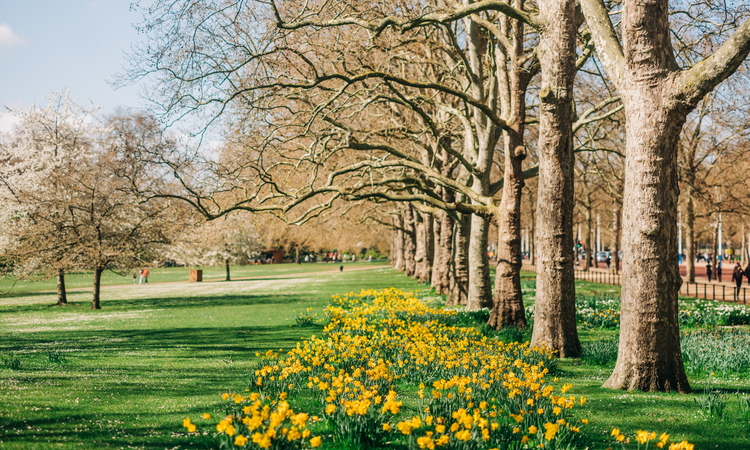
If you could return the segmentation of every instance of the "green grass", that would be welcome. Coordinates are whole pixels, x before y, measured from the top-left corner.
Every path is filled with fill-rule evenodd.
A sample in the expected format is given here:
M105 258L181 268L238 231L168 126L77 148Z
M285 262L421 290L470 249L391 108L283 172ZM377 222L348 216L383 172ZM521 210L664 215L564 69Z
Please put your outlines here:
M154 270L150 286L129 286L130 279L108 275L100 312L90 310L90 288L71 291L69 307L49 306L55 302L55 292L33 292L55 288L53 282L15 287L12 295L0 296L0 449L205 448L204 444L184 433L181 420L188 415L194 419L219 407L219 394L228 390L242 391L247 385L248 367L256 363L255 352L293 348L302 338L322 332L321 323L308 327L290 327L307 308L320 317L332 294L393 286L405 289L425 289L411 279L386 268L355 272L349 263L342 274L335 271L339 265L305 264L235 268L232 278L257 277L246 281L190 283L154 283L187 279L187 268ZM578 448L604 449L615 446L609 433L614 426L631 437L637 429L670 433L674 442L685 438L696 444L696 449L750 449L750 421L740 417L735 392L750 393L748 374L712 377L711 388L730 396L725 417L711 417L694 402L710 384L705 374L690 375L693 394L651 394L601 389L614 364L599 365L576 360L560 361L558 377L574 386L571 394L588 397L587 405L576 410L591 423L583 428ZM579 330L583 343L617 339L617 330ZM576 281L578 291L616 291L620 288ZM20 369L12 370L1 363L12 355L20 361ZM205 278L223 278L222 268L204 272ZM533 303L533 293L525 294L526 303Z
M72 448L187 448L194 439L183 435L181 427L183 417L214 410L220 404L218 394L229 389L242 390L246 387L248 368L255 360L255 352L293 348L301 338L321 332L322 326L299 328L290 326L301 311L311 308L320 314L332 294L351 291L363 287L379 288L395 286L407 289L420 289L413 280L390 270L346 271L306 276L289 274L292 265L276 266L277 273L265 271L265 275L288 274L284 277L252 281L214 282L113 287L103 291L102 310L92 312L88 293L75 293L70 296L71 306L49 307L55 300L54 292L0 299L4 313L0 317L0 357L14 353L21 361L21 370L10 370L0 364L0 449ZM64 362L50 363L50 350L65 354Z

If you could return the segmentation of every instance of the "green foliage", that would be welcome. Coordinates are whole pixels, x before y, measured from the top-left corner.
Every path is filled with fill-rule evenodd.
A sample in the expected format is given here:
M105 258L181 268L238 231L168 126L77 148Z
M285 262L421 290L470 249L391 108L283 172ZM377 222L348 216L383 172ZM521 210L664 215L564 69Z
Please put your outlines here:
M617 360L619 342L616 340L595 340L597 341L585 342L582 345L582 350L581 359L589 364L603 366L615 361Z
M298 314L296 318L296 325L300 327L309 327L315 325L314 321L318 314L312 314L312 308L307 308L306 310Z
M694 400L700 409L705 411L709 416L713 416L721 418L725 415L727 408L729 398L727 394L720 390L713 389L711 377L709 377L708 385L701 395L697 396Z
M681 333L681 345L683 361L687 370L694 374L702 374L719 373L725 375L750 373L750 331L746 329L719 328L711 330L699 330Z
M21 359L17 356L15 352L11 352L8 356L3 358L3 364L5 368L16 371L21 370L22 366Z

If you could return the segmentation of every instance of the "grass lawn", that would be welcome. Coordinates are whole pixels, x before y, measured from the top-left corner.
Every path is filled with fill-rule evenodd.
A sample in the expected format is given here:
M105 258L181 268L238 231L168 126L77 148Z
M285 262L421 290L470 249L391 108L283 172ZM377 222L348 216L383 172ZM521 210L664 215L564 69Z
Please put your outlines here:
M255 278L230 282L178 283L156 282L187 280L187 268L153 270L149 286L129 286L130 279L109 275L102 293L102 311L90 311L90 287L71 290L68 307L48 306L55 303L54 282L16 285L10 295L0 296L0 358L16 355L22 366L14 371L0 364L0 449L205 448L181 428L184 416L198 418L203 412L214 412L220 403L219 394L228 390L243 391L247 386L248 367L256 361L255 352L293 348L302 338L321 332L322 326L293 328L297 315L309 308L320 316L332 294L387 287L418 291L425 287L391 269L351 270L369 267L366 263L347 264L340 274L337 265L323 264L234 267L232 278ZM590 421L581 434L578 448L604 449L615 446L609 433L616 426L631 437L637 429L670 433L673 441L688 439L699 449L750 449L750 424L747 418L740 418L733 392L750 393L748 374L724 376L712 382L731 397L725 418L710 417L697 406L694 398L702 396L708 380L702 373L690 377L695 394L650 394L600 389L613 364L598 366L571 359L559 364L559 380L575 386L569 393L589 398L586 406L575 410ZM617 339L612 330L581 330L583 345L598 340ZM619 288L578 281L579 291L611 290ZM223 267L204 271L204 279L223 279ZM68 285L87 286L84 274Z

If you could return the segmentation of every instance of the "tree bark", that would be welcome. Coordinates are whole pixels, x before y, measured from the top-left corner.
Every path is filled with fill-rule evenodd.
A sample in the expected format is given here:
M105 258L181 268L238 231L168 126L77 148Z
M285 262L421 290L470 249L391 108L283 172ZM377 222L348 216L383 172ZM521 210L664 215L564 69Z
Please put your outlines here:
M617 274L619 273L620 260L619 256L620 248L621 222L622 210L622 205L619 200L615 200L613 209L614 214L613 221L613 232L612 255L612 273Z
M440 222L440 232L438 238L438 245L435 254L435 269L433 283L437 292L441 294L449 294L451 285L451 262L453 250L454 228L453 220L447 213L443 213Z
M393 216L393 258L394 269L401 271L405 270L404 251L404 243L403 220L401 214L397 214Z
M420 267L418 279L421 283L429 284L431 279L434 254L434 239L433 216L429 213L420 213L422 220L422 245L423 249L422 260L420 263Z
M96 310L101 309L100 302L100 297L101 277L103 270L103 268L99 266L95 266L95 271L93 295L92 305L91 309L95 309Z
M65 283L65 269L58 269L57 280L57 299L58 297L57 305L68 305Z
M695 266L696 262L695 235L695 216L693 192L693 188L689 185L686 190L686 206L685 229L685 234L684 239L686 250L686 271L687 281L690 283L695 283Z
M424 263L426 254L425 241L425 225L422 214L418 210L414 210L413 215L415 222L416 249L415 254L415 270L412 277L417 280L421 279L425 267Z
M572 93L575 74L575 50L576 32L574 0L542 0L539 4L541 17L545 20L546 26L541 34L538 50L542 67L542 84L540 92L539 163L537 221L539 263L537 268L535 314L531 345L546 345L558 352L559 357L579 357L581 352L576 325L573 222L574 208L574 164L572 125Z
M225 281L231 281L230 276L230 269L229 258L225 258L225 264L226 274ZM297 254L297 259L298 257L298 252Z
M415 223L413 207L407 203L404 215L404 261L405 273L408 277L414 275L416 268L415 254L416 248Z
M440 248L440 236L442 232L442 222L438 216L433 216L433 244L434 254L432 267L432 271L430 275L431 285L438 293L440 293L437 282L439 273L439 261L438 263ZM443 189L439 189L440 192Z
M533 191L529 190L530 217L529 228L529 234L528 238L529 246L528 253L529 251L529 260L532 265L536 265L536 221L537 219L536 208L534 205L533 195Z
M448 304L453 305L467 305L468 301L468 286L469 280L468 257L469 237L471 233L471 217L467 214L459 214L460 220L456 221L455 242L453 248L452 269L449 273L450 279L450 295Z
M489 264L487 253L489 224L487 220L477 215L472 215L470 219L471 223L471 237L469 241L468 259L469 279L467 310L472 311L492 307L492 293L490 285Z

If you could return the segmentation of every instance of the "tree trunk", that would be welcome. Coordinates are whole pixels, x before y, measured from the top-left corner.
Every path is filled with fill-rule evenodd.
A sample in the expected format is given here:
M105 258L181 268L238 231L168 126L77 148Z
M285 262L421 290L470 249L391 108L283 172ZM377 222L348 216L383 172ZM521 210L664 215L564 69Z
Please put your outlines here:
M620 260L619 256L620 248L621 222L622 210L622 205L619 200L615 200L613 209L614 214L613 221L613 232L612 255L612 273L617 274L619 273Z
M422 278L422 274L425 269L425 265L426 249L425 244L426 240L425 231L425 222L422 213L417 210L414 210L415 225L416 233L416 243L415 260L416 264L414 274L411 276L415 279L419 280Z
M432 271L430 275L431 285L439 294L440 292L438 287L439 263L438 263L440 248L440 236L442 232L442 223L438 216L433 216L433 243L432 241L434 251L432 269Z
M65 273L64 269L58 269L57 280L57 299L58 297L57 305L68 305L65 283Z
M423 259L421 263L421 269L418 280L422 283L430 284L433 269L434 251L434 227L433 229L434 220L432 214L428 213L422 213L423 243Z
M225 258L225 262L226 276L225 281L231 281L230 276L230 269L229 258ZM297 254L297 259L298 257L298 252Z
M718 280L717 268L718 256L719 232L719 227L718 216L713 230L712 243L712 256L711 261L712 271L714 279Z
M690 388L681 356L678 317L678 294L682 282L677 261L678 140L687 112L667 107L674 102L664 96L669 82L648 61L663 49L636 45L625 57L633 62L624 78L625 87L622 92L626 116L625 194L623 204L623 261L621 308L621 326L618 357L615 369L603 386L610 388L649 391L670 391L689 392ZM655 13L652 5L627 3L623 34L625 38L647 42L657 35L669 42L668 22L665 8L662 21L648 17Z
M298 245L296 245L295 250L295 263L297 264L301 264L300 253L300 246Z
M682 282L677 262L678 140L687 115L704 96L735 71L750 53L750 21L745 21L715 53L687 70L681 70L675 59L671 43L668 0L627 0L623 2L620 30L624 46L620 45L608 12L600 0L579 0L591 31L602 64L622 95L626 120L625 193L623 203L623 264L621 306L621 326L618 358L614 372L604 385L609 388L690 392L681 356L678 319L678 294Z
M453 247L452 270L449 271L450 281L450 295L448 304L453 305L467 305L468 301L469 270L468 259L469 237L471 234L471 216L467 214L459 214L460 220L456 222L455 239L455 243Z
M530 217L529 228L529 234L528 238L529 246L528 250L529 254L529 260L532 265L536 265L536 222L537 218L536 209L534 205L533 195L533 191L529 190Z
M103 267L95 266L93 297L92 305L91 309L95 309L96 310L101 309L100 302L100 298L101 276L103 271Z
M416 248L415 223L413 207L409 204L407 204L404 216L404 263L405 273L408 277L414 275L416 268L415 254Z
M492 294L490 286L489 263L487 253L489 224L487 220L477 215L471 215L471 236L469 242L468 258L469 280L467 310L472 311L491 307L492 303Z
M542 84L540 93L539 160L537 223L539 263L537 267L535 313L531 345L546 345L557 351L560 357L579 357L581 352L576 325L573 224L574 206L574 172L575 160L573 152L572 119L572 92L575 75L575 48L576 32L574 8L575 0L543 0L539 2L541 16L546 19L546 27L541 35L538 49L542 68Z
M589 202L584 208L586 223L587 228L584 241L584 261L583 270L588 271L592 264L592 258L593 254L591 250L592 219L592 210L590 200L590 195L588 196Z
M694 203L692 187L688 186L686 190L686 206L685 229L685 234L684 239L686 250L686 271L687 281L690 283L695 283L695 266L696 262L695 233L695 218Z
M520 272L522 264L521 241L521 228L520 223L522 190L524 185L521 163L526 156L526 149L521 145L520 134L509 133L506 137L504 186L501 203L496 212L498 227L497 262L496 270L494 299L488 325L496 329L508 326L523 327L527 326L520 280Z
M400 271L404 270L404 235L403 230L402 217L399 213L393 216L393 253L392 258L395 269Z
M446 213L442 213L440 224L440 231L438 239L438 244L435 254L435 269L433 283L438 293L443 294L449 294L451 283L451 262L453 250L454 228L453 219Z

